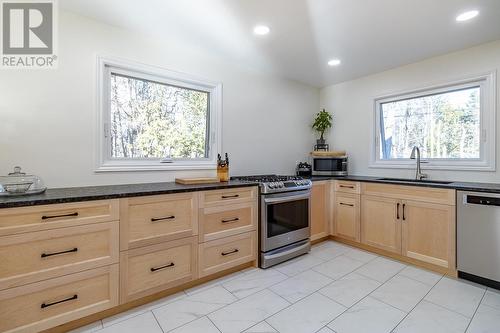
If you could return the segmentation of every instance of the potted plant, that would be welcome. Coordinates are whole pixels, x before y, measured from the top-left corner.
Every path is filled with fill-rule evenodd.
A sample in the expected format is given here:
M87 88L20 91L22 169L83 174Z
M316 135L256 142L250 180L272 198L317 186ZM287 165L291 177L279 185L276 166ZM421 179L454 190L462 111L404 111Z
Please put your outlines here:
M320 137L317 141L317 147L324 147L326 146L324 136L325 131L327 131L332 125L332 120L333 118L331 114L324 109L322 109L316 116L316 117L312 125L312 129L320 133Z

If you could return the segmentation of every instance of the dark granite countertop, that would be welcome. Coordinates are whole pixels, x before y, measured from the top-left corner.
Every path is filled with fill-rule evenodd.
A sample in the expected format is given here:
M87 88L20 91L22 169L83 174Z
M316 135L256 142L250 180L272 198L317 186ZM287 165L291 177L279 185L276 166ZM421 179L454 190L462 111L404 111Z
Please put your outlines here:
M398 180L391 180L381 179L385 177L365 176L359 176L353 175L351 176L334 177L318 176L313 176L309 178L313 181L330 180L332 179L379 183L404 185L407 186L418 186L425 187L444 188L465 191L500 193L500 183L487 183L465 182L453 181L445 183L431 183L436 180L429 179L432 182L425 182L425 180L421 182L417 182L405 181L404 179Z
M48 189L45 193L36 195L24 196L6 196L0 197L0 208L7 208L73 202L109 199L140 196L166 194L221 189L239 187L256 186L258 183L252 183L236 181L225 182L206 184L188 185L178 184L174 182L135 184L120 185L98 186L64 188Z

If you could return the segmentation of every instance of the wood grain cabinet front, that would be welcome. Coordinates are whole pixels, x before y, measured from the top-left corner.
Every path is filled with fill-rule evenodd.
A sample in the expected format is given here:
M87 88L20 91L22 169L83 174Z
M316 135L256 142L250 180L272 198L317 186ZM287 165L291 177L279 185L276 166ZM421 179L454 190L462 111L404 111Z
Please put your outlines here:
M311 228L311 240L316 241L329 235L330 231L330 223L329 219L331 206L329 202L330 194L330 181L317 181L313 183L311 191L311 198L310 202L311 208L310 222Z
M0 291L0 332L19 333L28 333L37 332L74 320L108 309L118 305L118 263L110 266L89 270L23 286Z
M201 278L242 264L256 260L257 256L257 244L256 231L245 233L208 242L199 244L199 272Z
M356 194L344 193L339 192L335 194L334 219L334 235L339 237L358 242L360 241L360 196Z
M196 236L126 251L120 254L121 285L120 298L122 303L168 289L190 281L197 278L197 238Z
M80 271L101 266L117 263L119 259L118 234L119 226L118 222L107 222L95 224L13 235L0 237L0 290Z
M121 227L120 234L120 249L125 250L186 237L190 237L198 234L198 228L197 193L187 193L150 196L121 199L120 204L120 209L121 213L120 218Z
M215 190L200 192L200 206L201 208L217 206L224 205L239 204L239 203L256 201L258 192L257 191L257 187L243 187L241 188L234 188L218 190Z

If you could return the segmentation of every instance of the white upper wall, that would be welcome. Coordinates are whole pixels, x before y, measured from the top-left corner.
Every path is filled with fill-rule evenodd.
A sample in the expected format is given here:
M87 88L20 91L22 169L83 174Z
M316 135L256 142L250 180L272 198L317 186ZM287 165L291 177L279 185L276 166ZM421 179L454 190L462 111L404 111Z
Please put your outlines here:
M319 108L319 89L261 72L251 71L235 64L224 61L208 50L181 40L150 38L92 20L69 12L61 11L59 21L59 68L55 70L4 70L0 76L0 175L8 173L16 165L20 165L24 171L41 176L49 187L59 187L129 183L171 181L178 176L215 176L214 170L175 172L170 171L95 173L96 125L96 55L112 56L178 71L223 83L223 125L222 150L229 153L231 161L230 171L231 175L263 173L292 173L297 161L304 159L314 142L314 137L309 128L313 115Z
M374 99L384 95L421 88L429 85L443 83L486 72L497 71L500 66L500 41L497 41L446 55L432 58L420 62L350 81L326 87L321 90L320 97L320 105L334 114L334 124L329 136L330 143L334 148L347 150L350 159L349 164L349 173L355 175L366 175L400 177L414 177L415 170L381 169L369 167L371 145L373 140ZM497 172L450 171L426 170L423 164L424 172L429 174L432 179L471 181L500 182L499 162L500 152L500 133L497 132L496 157ZM500 93L500 85L497 83L497 112ZM497 116L496 128L498 132L500 117Z

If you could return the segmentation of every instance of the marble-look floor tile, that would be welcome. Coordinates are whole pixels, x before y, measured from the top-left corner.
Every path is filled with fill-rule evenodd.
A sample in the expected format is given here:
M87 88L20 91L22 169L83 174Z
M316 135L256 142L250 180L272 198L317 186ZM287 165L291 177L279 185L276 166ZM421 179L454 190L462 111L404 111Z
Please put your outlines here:
M123 321L122 321L98 331L96 332L103 333L135 333L139 332L156 333L163 333L155 318L151 312L147 312Z
M273 267L276 268L275 269L288 276L294 276L300 273L320 264L325 261L321 259L312 255L305 255L300 257L293 259Z
M338 333L388 333L403 319L406 313L368 296L364 299L345 312L327 326Z
M78 328L70 331L69 333L90 333L95 332L103 328L101 321L101 320L95 322Z
M320 330L315 333L335 333L334 331L327 327L325 327Z
M395 307L403 311L408 312L412 310L424 297L428 293L432 286L423 283L403 276L396 275L371 294L370 296Z
M266 320L271 326L275 328L281 333L315 333L332 320L343 312L347 308L318 293L314 293L271 317Z
M360 266L364 265L364 263L347 257L343 255L341 255L327 262L317 266L312 269L317 272L318 272L327 276L333 279L339 279L355 270Z
M443 277L433 288L425 298L426 300L461 314L470 318L472 317L485 292L483 288L461 280L457 280L446 277Z
M273 285L278 283L288 278L288 276L274 269L259 269L259 270L243 275L222 284L223 287L225 288L238 298L243 298L253 294Z
M441 279L443 275L433 272L412 266L408 266L397 274L410 278L428 285L433 286Z
M467 333L496 333L500 332L500 309L483 304L480 304L472 320L468 329L467 328Z
M169 332L171 333L221 333L210 320L206 317L202 317ZM147 333L146 331L142 333Z
M322 247L313 248L311 251L311 255L312 255L326 261L333 259L352 250L352 248L336 243L331 243L327 245Z
M242 271L239 271L234 273L212 280L200 285L184 290L184 292L188 295L192 295L196 293L210 289L213 287L222 285L224 283L232 280L244 275L246 273Z
M381 283L359 274L353 272L319 290L320 293L345 306L350 307L360 300L365 297L381 285Z
M387 258L378 257L360 268L356 272L365 276L383 283L402 270L407 266L397 261L386 259Z
M498 290L493 289L489 288L486 292L481 303L498 309L500 310L500 291Z
M248 333L280 333L277 331L265 321L263 321L253 326L245 331L243 332Z
M235 297L221 286L217 286L208 290L200 292L153 310L154 314L164 331L169 331L208 314L212 312L236 301L236 297Z
M259 323L275 313L285 308L291 304L285 300L267 289L266 289L257 293L242 299L213 313L208 316L210 319L222 333L239 333Z
M463 333L467 327L469 319L455 312L449 310L442 307L426 301L422 301L397 327L394 332L401 333L415 333L428 332L451 333Z
M372 253L358 249L354 248L353 248L348 251L344 253L344 255L352 259L366 263L378 257L378 256Z
M186 295L183 291L175 294L160 299L140 306L112 316L103 319L102 322L104 327L106 327L117 323L134 317L152 310L158 308L186 297Z
M269 288L272 290L272 291L281 296L291 303L293 303L311 294L332 282L332 280L323 275L310 270L308 270L281 282Z

